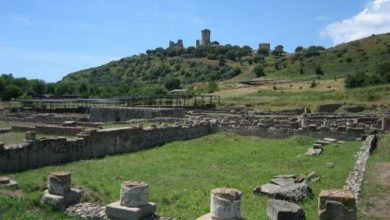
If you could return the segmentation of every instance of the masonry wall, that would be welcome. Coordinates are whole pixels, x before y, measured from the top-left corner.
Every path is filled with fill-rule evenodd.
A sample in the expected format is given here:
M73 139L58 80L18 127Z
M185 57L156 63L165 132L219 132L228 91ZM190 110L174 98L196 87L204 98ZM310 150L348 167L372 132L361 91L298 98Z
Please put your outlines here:
M58 164L67 162L97 158L103 157L109 155L132 152L145 149L164 144L171 141L184 140L200 137L212 133L213 131L212 127L206 123L202 125L196 125L187 127L175 126L163 128L152 128L148 129L136 128L125 128L101 130L87 135L83 138L72 140L61 138L29 141L18 145L4 146L0 146L0 172L15 172L42 166Z
M90 122L104 122L127 121L133 119L150 119L158 117L177 117L175 118L183 117L185 112L184 109L176 108L152 108L130 107L92 107L90 111Z

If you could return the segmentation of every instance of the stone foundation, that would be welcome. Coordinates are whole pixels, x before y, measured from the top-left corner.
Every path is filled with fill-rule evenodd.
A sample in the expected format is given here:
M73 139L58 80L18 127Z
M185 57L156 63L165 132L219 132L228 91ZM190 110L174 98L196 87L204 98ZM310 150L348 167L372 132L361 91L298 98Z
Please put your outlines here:
M319 220L356 220L357 216L356 203L355 198L352 192L340 189L330 189L328 190L322 190L319 196L318 202L319 212Z

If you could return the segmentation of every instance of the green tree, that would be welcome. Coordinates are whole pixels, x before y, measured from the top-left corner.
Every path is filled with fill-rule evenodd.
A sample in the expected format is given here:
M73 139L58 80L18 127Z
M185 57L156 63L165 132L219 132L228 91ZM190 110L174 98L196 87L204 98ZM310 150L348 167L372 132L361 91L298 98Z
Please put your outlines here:
M220 90L219 89L217 82L213 81L212 81L208 83L208 87L207 88L208 93L212 93Z
M165 83L164 85L165 87L168 91L176 89L180 89L181 87L180 88L181 83L179 79L175 77L171 77L173 78L168 78Z
M359 72L354 75L348 75L345 81L345 87L348 88L353 88L360 87L365 85L366 75L364 72Z
M2 95L2 100L7 101L12 100L10 99L15 99L22 95L23 93L23 91L18 87L14 85L11 85L6 87Z
M382 78L384 82L389 83L390 83L390 63L388 62L384 63L383 63L379 65L378 66L376 71L381 78Z
M277 45L272 52L272 55L279 57L283 55L285 53L284 48L284 46L282 45Z
M318 75L324 75L324 73L320 65L318 65L315 70L315 74Z
M262 65L256 65L253 70L253 71L257 77L260 77L265 76L264 67L263 69Z

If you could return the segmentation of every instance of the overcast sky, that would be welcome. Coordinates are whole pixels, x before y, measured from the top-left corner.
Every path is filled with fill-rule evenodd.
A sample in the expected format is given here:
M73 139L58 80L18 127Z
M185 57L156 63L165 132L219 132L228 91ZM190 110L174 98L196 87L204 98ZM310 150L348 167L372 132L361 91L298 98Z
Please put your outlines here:
M0 73L13 73L16 77L39 78L49 82L54 82L71 72L100 65L119 58L141 53L148 49L159 47L167 47L169 40L183 39L185 46L193 46L200 37L200 31L204 28L208 28L212 31L211 38L223 44L248 45L254 48L261 42L269 42L274 46L281 43L288 51L292 51L298 46L322 45L326 47L380 33L390 32L390 0L239 0L119 0L0 0Z

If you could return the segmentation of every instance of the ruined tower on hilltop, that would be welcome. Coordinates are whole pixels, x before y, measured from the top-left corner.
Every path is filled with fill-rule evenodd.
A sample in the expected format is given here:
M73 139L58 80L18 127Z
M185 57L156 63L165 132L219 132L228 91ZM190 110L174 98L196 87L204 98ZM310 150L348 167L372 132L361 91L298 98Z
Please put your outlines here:
M178 48L183 49L184 47L183 40L181 39L179 39L176 44L174 41L169 41L169 48Z
M211 31L209 29L205 29L200 32L202 33L201 40L201 45L209 45L211 41L210 42Z

